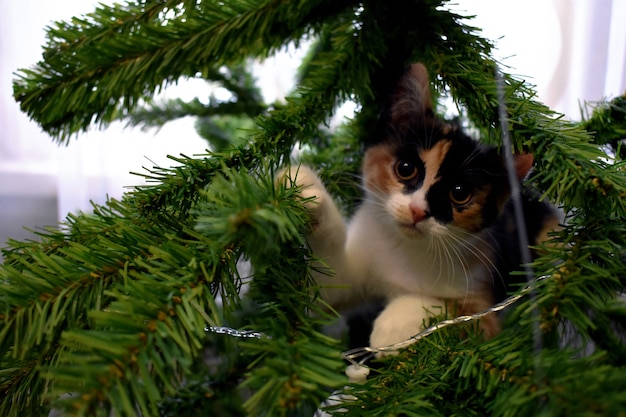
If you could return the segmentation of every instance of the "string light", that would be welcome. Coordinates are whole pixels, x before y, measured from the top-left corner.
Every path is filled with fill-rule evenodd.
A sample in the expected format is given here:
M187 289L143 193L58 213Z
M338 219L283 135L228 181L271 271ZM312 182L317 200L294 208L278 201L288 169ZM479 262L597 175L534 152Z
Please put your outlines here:
M404 341L391 345L383 347L362 347L349 350L343 352L342 357L352 364L346 370L351 379L358 379L359 375L352 375L362 373L366 376L369 371L363 364L378 353L390 353L409 346L437 331L441 329L449 326L478 320L489 314L498 313L511 306L517 302L529 292L534 286L528 285L517 293L481 312L470 315L457 316L455 318L443 320L425 329L419 333ZM261 332L246 330L238 330L224 326L208 326L204 329L206 333L225 334L233 337L246 338L255 338L259 339L271 337ZM547 278L547 276L542 276L537 279L537 281Z
M244 338L255 338L259 339L266 338L272 338L260 332L245 330L241 331L229 327L223 326L208 326L204 328L205 332L209 333L224 334L235 337Z

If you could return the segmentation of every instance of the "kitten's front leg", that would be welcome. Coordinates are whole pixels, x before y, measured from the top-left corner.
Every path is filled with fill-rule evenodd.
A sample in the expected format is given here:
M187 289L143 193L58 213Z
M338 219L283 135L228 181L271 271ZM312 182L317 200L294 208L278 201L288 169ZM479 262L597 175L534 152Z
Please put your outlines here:
M320 180L311 169L305 166L298 166L283 171L277 176L291 186L295 185L301 188L300 195L305 201L305 205L312 217L313 223L313 228L307 236L307 241L314 255L323 262L315 266L321 269L327 269L326 273L315 274L316 282L322 286L334 286L346 284L342 278L346 277L345 247L346 239L346 226L343 218L330 195ZM335 307L340 306L348 295L348 290L344 288L324 288L321 293L324 300Z
M283 171L278 175L291 184L301 188L300 195L305 200L305 206L311 215L313 222L313 229L307 239L314 253L318 256L326 257L339 251L343 252L346 236L346 229L344 221L332 198L325 188L321 181L311 169L305 166L298 166Z
M403 295L395 298L390 301L374 322L372 332L370 338L370 346L377 348L390 346L407 340L421 331L428 325L429 318L440 313L442 308L445 304L443 300L425 296L410 294L412 295ZM396 351L389 351L377 354L377 356L381 356L399 353Z

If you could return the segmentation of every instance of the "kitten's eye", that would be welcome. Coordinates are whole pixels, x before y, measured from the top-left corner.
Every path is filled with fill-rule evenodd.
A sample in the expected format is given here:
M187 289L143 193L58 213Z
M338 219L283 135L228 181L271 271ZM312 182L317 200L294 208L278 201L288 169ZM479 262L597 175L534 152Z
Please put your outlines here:
M450 200L457 205L462 205L467 204L470 200L472 196L471 190L463 185L458 184L453 186L449 193Z
M409 181L415 178L418 173L417 166L412 162L404 160L398 160L395 165L395 173L400 180L405 181Z

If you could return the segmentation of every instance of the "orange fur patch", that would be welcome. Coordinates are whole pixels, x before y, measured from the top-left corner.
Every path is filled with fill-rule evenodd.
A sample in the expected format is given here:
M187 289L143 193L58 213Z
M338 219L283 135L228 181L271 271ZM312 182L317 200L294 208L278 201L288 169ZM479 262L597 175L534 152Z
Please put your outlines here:
M435 144L432 148L425 150L419 154L425 165L426 172L426 176L424 180L424 186L427 189L435 182L437 178L436 176L443 161L452 143L448 140L441 140Z
M555 214L548 219L547 218L544 222L543 228L539 231L533 244L538 245L543 243L551 239L550 233L558 231L562 229L559 219Z
M483 189L474 194L470 203L461 211L453 210L453 217L455 225L467 231L478 231L482 226L483 219L482 218L482 208L486 203L488 197L491 191L491 187L487 187L486 189Z
M388 194L394 189L400 188L401 186L394 174L394 166L396 158L390 146L384 144L380 144L372 147L367 150L364 157L363 168L363 174L364 182L367 188L376 192L381 192Z
M533 242L532 241L530 245L537 246L545 245L544 248L549 249L554 249L559 247L563 245L563 243L549 242L552 238L551 234L554 232L557 232L563 229L562 225L560 223L558 216L554 215L551 215L550 218L544 220L543 226L538 232ZM537 255L542 255L546 254L546 249L537 248L532 251Z
M485 311L492 306L493 302L491 295L483 294L468 294L464 299L458 300L448 300L446 304L449 311L453 312L455 316L471 315ZM486 339L491 339L501 331L501 326L500 321L495 313L490 313L479 320L479 325Z

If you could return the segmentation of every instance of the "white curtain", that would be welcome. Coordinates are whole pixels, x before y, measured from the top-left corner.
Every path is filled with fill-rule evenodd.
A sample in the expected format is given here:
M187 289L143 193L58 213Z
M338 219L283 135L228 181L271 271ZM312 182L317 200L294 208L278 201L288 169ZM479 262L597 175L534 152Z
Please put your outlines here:
M90 200L102 203L107 196L118 197L125 191L123 187L142 183L140 178L129 174L129 171L142 172L141 166L152 166L151 160L162 166L173 165L164 155L203 153L206 144L196 136L191 120L182 120L169 124L156 134L122 129L122 125L114 125L104 131L92 131L72 140L68 147L59 147L20 111L12 96L12 73L18 69L30 66L40 59L45 27L51 20L67 20L72 16L92 11L96 3L82 0L3 0L0 24L0 235L2 247L9 225L43 226L19 215L32 209L7 212L7 203L14 195L29 194L53 196L58 203L53 218L63 219L69 211L90 210ZM521 75L537 86L539 99L572 119L579 119L579 105L584 101L594 101L622 94L626 88L625 66L626 58L626 0L457 0L450 5L462 13L478 15L470 24L483 28L484 36L497 40L499 58L510 67L507 71ZM297 53L289 51L259 70L261 84L270 100L289 91L294 66L289 58ZM188 98L210 94L204 85L181 83L180 87L168 90L168 94Z
M620 0L459 0L457 8L477 15L473 25L483 28L483 33L489 38L495 40L498 47L498 58L511 67L509 71L523 76L531 83L536 85L539 99L555 110L574 120L580 120L580 106L586 102L594 102L624 94L626 87L626 1Z
M626 0L555 0L555 8L560 17L561 35L563 42L556 70L550 83L546 88L545 101L554 108L574 118L578 118L579 106L584 105L584 101L596 101L613 98L625 93L626 83Z

